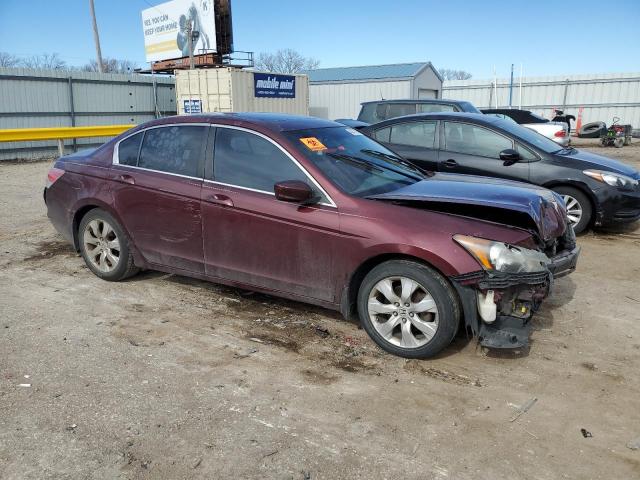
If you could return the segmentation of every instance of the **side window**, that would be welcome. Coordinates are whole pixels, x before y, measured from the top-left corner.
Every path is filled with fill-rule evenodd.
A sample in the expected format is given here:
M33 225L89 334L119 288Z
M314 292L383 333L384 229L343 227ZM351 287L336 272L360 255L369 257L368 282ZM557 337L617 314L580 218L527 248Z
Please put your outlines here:
M418 104L418 113L422 113L445 112L453 112L457 110L452 105L438 104Z
M416 108L415 104L388 103L388 109L386 117L388 119L407 115L416 114Z
M200 177L199 168L200 161L202 154L202 148L208 126L169 126L149 129L145 133L138 164L141 167L164 172L196 177Z
M427 122L413 122L394 125L391 130L390 143L428 148L434 148L436 125L436 121L429 121Z
M141 132L131 136L119 143L118 148L118 163L122 165L137 166L139 149L143 136L143 132Z
M509 139L492 131L482 127L470 124L451 122L445 122L444 126L445 140L445 146L444 150L460 153L495 158L499 158L499 153L503 150L513 148L513 142Z
M381 142L387 142L387 144L390 140L391 127L386 127L388 128L384 128L374 131L373 134L373 138Z
M302 180L315 190L316 187L307 176L285 153L272 143L257 135L244 131L227 128L218 128L216 132L214 155L214 179L219 182L266 192L273 193L275 183L286 180ZM328 201L324 196L321 201Z
M538 156L530 150L520 144L516 144L518 153L520 154L522 160L526 162L538 161Z

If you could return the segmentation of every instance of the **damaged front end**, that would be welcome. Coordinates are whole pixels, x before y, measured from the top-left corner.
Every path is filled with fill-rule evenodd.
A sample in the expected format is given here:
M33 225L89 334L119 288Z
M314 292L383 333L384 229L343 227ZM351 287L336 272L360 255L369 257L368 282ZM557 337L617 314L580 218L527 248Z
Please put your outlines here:
M470 235L454 235L453 240L476 259L480 270L450 277L460 297L467 332L479 338L481 345L494 348L519 348L527 345L531 328L530 318L551 291L554 279L568 274L575 270L580 248L576 246L575 235L568 221L562 198L552 191L533 185L491 178L436 173L430 178L395 191L368 197L412 208L419 208L506 226L528 232L532 241L513 246L495 239L480 238Z
M568 274L575 270L580 250L575 243L575 237L571 228L567 228L565 232L546 253L503 244L498 242L475 239L469 241L470 237L458 236L454 239L477 258L484 269L450 278L459 295L462 304L466 329L468 333L477 336L482 346L493 348L520 348L528 345L531 328L531 317L551 291L554 279ZM547 256L551 252L556 255Z

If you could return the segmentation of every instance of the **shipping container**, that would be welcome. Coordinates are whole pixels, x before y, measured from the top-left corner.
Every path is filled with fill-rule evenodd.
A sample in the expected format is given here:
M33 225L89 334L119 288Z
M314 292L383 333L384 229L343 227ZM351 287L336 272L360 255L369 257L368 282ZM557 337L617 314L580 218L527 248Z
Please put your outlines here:
M308 115L309 111L309 85L307 75L301 74L286 75L227 67L226 68L184 70L176 70L176 99L179 114L191 114L203 112L267 112Z

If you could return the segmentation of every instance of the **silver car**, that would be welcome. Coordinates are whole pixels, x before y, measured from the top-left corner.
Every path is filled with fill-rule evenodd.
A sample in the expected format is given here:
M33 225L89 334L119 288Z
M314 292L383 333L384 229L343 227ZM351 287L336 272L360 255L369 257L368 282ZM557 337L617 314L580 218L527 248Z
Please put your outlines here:
M550 121L528 110L510 109L484 109L481 111L485 114L494 116L508 120L535 131L550 139L564 147L569 145L570 141L569 130L568 124L564 122L558 122Z

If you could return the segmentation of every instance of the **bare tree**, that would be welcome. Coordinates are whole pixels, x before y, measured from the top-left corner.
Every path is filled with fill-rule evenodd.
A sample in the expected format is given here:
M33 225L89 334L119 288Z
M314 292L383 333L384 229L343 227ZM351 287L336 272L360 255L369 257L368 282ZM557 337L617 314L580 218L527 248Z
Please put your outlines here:
M21 63L20 59L14 55L7 52L0 52L0 67L19 67Z
M318 68L320 61L311 57L305 57L298 52L292 49L284 49L271 53L260 53L255 64L256 69L279 73L297 73L303 71L310 70Z
M102 58L103 73L133 73L137 66L135 62L128 60L124 60L106 57ZM88 64L84 65L80 70L92 72L99 72L100 70L97 60L91 60Z
M463 70L450 69L444 68L446 69L440 69L438 70L444 80L466 80L472 78L472 74Z
M27 68L40 69L67 69L68 67L65 61L61 59L57 53L46 54L35 55L25 59L20 62L20 66Z

